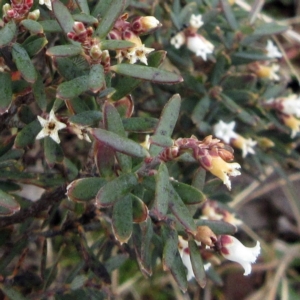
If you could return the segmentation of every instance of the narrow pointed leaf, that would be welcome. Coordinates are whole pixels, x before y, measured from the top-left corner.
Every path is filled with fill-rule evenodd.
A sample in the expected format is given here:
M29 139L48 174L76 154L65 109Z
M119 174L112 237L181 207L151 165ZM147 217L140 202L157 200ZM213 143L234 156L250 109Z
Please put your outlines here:
M90 9L89 11L88 1L86 0L76 0L76 2L83 13L88 14L86 15L90 15Z
M206 196L199 190L194 187L187 184L182 183L177 181L171 181L172 185L173 186L175 190L186 205L190 205L204 203L202 202L206 201Z
M116 238L121 244L123 243L127 243L131 236L132 232L133 225L132 206L132 199L130 195L128 195L120 199L114 204L112 214L112 226L114 234Z
M156 137L161 138L170 138L172 134L176 124L179 115L181 103L181 99L179 95L180 94L176 94L168 101L163 110L158 124L155 130L153 137L155 139ZM151 155L155 156L159 154L159 152L164 148L156 145L151 145L150 150Z
M126 0L111 0L106 12L100 23L97 28L95 34L97 37L102 38L106 37L106 36L111 29L115 23L115 22L121 14L124 8Z
M169 195L169 207L172 212L180 223L185 227L185 229L191 233L195 233L196 231L196 226L194 221L189 211L173 187L170 184Z
M99 207L107 207L113 205L117 200L121 198L127 194L136 186L138 182L137 179L137 175L132 173L127 173L129 174L124 174L107 183L107 184L100 189L96 197L96 205Z
M100 188L104 186L106 182L103 178L95 177L89 177L91 178L86 178L78 179L69 184L67 188L67 193L66 193L69 199L76 202L86 202L95 199L96 196Z
M156 181L155 197L154 201L153 212L159 220L163 219L167 213L168 209L169 197L169 175L168 170L165 164L163 163L162 162L155 177Z
M101 119L102 121L102 113L98 111L94 111L94 110L92 111L85 111L81 113L71 116L69 119L70 122L73 123L83 126L91 126L96 125Z
M158 123L158 119L149 117L130 117L132 118L127 118L122 120L124 128L126 131L135 132L145 133L149 133L153 132L155 128L156 128Z
M137 87L142 81L141 79L137 79L130 77L122 77L121 79L120 77L116 86L115 85L116 91L112 96L112 100L117 100L122 98L127 95ZM166 56L166 51L156 51L149 54L148 59L148 65L152 67L159 67Z
M90 129L91 134L98 140L106 144L115 150L125 154L142 158L148 157L149 155L146 149L145 149L139 144L127 138L119 136L119 135L99 128L95 128L91 130Z
M83 13L79 13L81 14L72 14L72 16L75 22L76 21L81 22L85 24L90 25L96 26L99 22L97 18L95 18L89 14Z
M66 34L73 31L74 20L73 19L70 13L68 8L61 2L57 0L53 0L52 3L52 10L55 17L61 27L65 33Z
M22 300L28 300L28 298L24 297L19 291L8 285L3 285L2 283L0 286L1 291L9 298L7 299Z
M73 79L87 74L87 72L85 69L85 67L81 67L81 65L78 65L75 61L68 57L53 57L53 60L57 68L59 73L67 80L71 80Z
M111 67L110 70L119 74L139 79L150 81L154 83L169 84L179 83L183 81L183 80L181 76L171 72L156 68L146 66L142 65L128 64L122 63L124 64L118 64Z
M100 90L104 89L106 85L104 71L103 66L100 64L96 64L92 65L89 76L88 85L89 90L90 90L95 93L100 91Z
M78 55L82 53L82 47L79 45L75 45L69 44L71 45L64 45L54 46L48 49L47 48L46 54L50 56L56 56L60 57L69 56L73 56Z
M238 28L238 24L234 14L228 1L229 0L221 0L221 5L223 9L225 16L230 26L233 30L237 30Z
M123 40L103 40L100 45L102 50L124 50L135 46L135 44L129 41Z
M19 23L23 26L33 34L36 34L43 33L43 27L36 21L29 19L25 19L23 20Z
M57 91L57 98L64 99L69 99L74 98L78 96L84 92L88 90L88 86L89 78L88 76L82 76L72 80L62 83L58 86Z
M173 264L174 261L178 251L178 234L176 230L170 227L164 226L162 227L163 231L164 244L163 255L163 269L165 270L169 270L172 268Z
M30 35L22 44L22 45L27 52L30 58L34 57L37 54L47 45L48 41L44 35Z
M185 266L184 266L179 253L177 249L177 251L171 267L171 271L172 275L177 283L179 288L184 292L188 291L187 290L187 286L188 282L187 283L187 278L185 270Z
M55 163L61 163L63 160L64 156L63 151L60 145L56 143L53 139L49 137L45 137L44 140L44 151L46 160L49 165L50 166L54 166Z
M0 115L4 113L9 107L12 101L12 92L11 77L9 73L0 72L0 96L1 94L0 101Z
M190 257L194 274L196 280L201 287L204 288L206 284L206 276L204 266L200 252L199 248L195 242L194 240L189 240L188 245L189 245Z
M8 216L12 215L18 211L20 210L20 206L18 202L12 196L1 190L0 191L0 216Z
M237 229L237 227L227 222L225 222L217 220L202 220L200 219L196 221L196 225L199 226L207 226L217 235L233 235L236 233Z
M0 48L9 44L14 38L17 32L17 27L14 21L15 20L12 20L6 24L0 31Z
M32 62L28 54L24 48L19 44L15 43L12 48L12 55L18 69L23 77L27 82L34 83L36 79L36 71Z
M114 176L115 158L115 151L105 143L96 140L95 142L94 153L94 159L100 175L105 178L111 178Z
M62 29L58 22L55 20L44 20L39 22L43 28L44 32L50 32L54 33L58 32L62 32Z
M119 135L120 136L124 137L126 136L122 121L119 114L117 110L112 104L106 103L105 103L103 111L104 120L105 128L111 132L113 132ZM124 172L128 172L131 170L132 166L132 162L131 157L122 153L118 152L116 152L116 156L122 171Z
M206 170L204 168L200 167L201 168L198 168L194 174L192 184L192 186L196 188L201 191L203 190L205 183L206 174Z
M42 77L38 71L37 74L37 78L34 84L33 85L33 94L36 102L42 111L45 111L46 109L47 103L47 99L46 95L45 88Z

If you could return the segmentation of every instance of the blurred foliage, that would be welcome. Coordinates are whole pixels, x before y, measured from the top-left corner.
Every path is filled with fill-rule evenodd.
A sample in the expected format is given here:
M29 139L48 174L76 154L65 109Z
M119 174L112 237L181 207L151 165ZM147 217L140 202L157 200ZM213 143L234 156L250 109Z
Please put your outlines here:
M0 281L1 299L201 299L225 299L227 279L235 270L233 264L223 263L227 248L221 242L223 237L234 235L240 226L246 234L239 235L243 240L260 239L263 251L251 277L239 279L242 287L247 279L254 287L248 292L249 299L296 299L299 291L299 242L268 244L263 232L261 239L235 216L235 210L248 197L252 187L260 184L271 174L277 174L287 188L287 202L292 208L292 221L298 238L300 227L300 203L289 175L299 170L299 162L300 100L288 87L298 74L292 68L293 76L281 66L292 65L287 54L276 36L287 33L292 28L277 21L266 22L254 4L250 11L235 1L223 0L150 1L120 0L60 0L44 1L12 0L3 2L0 25ZM219 135L216 126L220 121L233 127ZM273 50L268 49L272 37L279 50L272 41ZM229 176L236 176L243 173L231 183ZM190 268L183 259L188 254ZM286 6L292 1L280 1Z

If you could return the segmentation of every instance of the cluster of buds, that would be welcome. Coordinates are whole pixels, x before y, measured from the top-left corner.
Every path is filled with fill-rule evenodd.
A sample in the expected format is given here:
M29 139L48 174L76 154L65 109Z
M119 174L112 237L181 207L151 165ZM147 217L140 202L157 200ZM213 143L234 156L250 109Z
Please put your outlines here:
M281 97L274 99L270 99L266 102L266 106L267 106L274 109L278 112L279 116L279 117L285 125L291 129L291 138L294 138L300 130L300 98L297 94L292 94L286 97Z
M218 202L212 200L208 200L203 204L202 209L202 219L205 219L217 221L221 221L229 223L235 226L238 226L242 224L241 220L236 218L234 213L229 212L228 210L222 207L218 204Z
M257 141L255 141L250 138L247 139L242 136L234 131L234 130L236 123L233 121L229 123L226 123L221 120L216 124L214 126L214 135L218 138L222 140L226 143L231 145L241 150L242 150L242 158L246 157L248 153L251 154L255 154L254 146L255 147L257 143Z
M18 22L19 22L26 18L36 20L39 18L39 10L36 10L32 12L29 12L33 5L33 0L11 0L11 4L6 3L8 4L3 5L2 9L3 11L3 19L5 23L6 23L13 19Z
M278 72L280 68L278 64L276 63L277 59L281 58L282 54L278 49L273 43L272 41L268 40L267 45L264 51L265 51L266 55L271 61L257 62L253 63L249 65L249 70L253 72L260 78L264 78L269 79L275 81L280 81L280 76L276 73Z
M237 163L228 163L228 161L232 161L234 157L232 147L227 146L218 139L213 139L212 136L207 136L203 141L199 141L194 135L190 138L181 138L177 139L171 147L165 149L160 153L159 158L164 161L172 160L178 157L185 152L190 152L195 160L199 162L202 167L216 176L220 178L230 191L231 187L229 176L237 176L241 174L238 170L241 166Z
M207 40L201 35L197 33L198 29L204 24L202 20L202 15L196 15L192 14L189 21L189 25L181 31L171 38L170 43L178 50L184 43L190 51L194 52L197 56L201 56L203 60L207 61L207 55L213 53L214 45Z
M101 43L98 39L93 37L94 29L91 27L87 27L81 22L74 22L73 31L67 34L68 38L78 42L82 45L85 54L88 60L93 64L101 63L103 66L105 71L108 71L110 67L110 56L108 50L101 50Z
M109 38L115 40L125 40L133 43L135 45L127 49L117 50L117 54L116 57L119 63L123 61L123 59L127 59L131 65L139 61L147 65L147 55L156 49L151 48L147 48L142 42L139 36L140 35L151 32L161 26L159 22L155 17L151 16L144 16L135 18L132 22L127 22L128 16L126 12L115 22L114 26L108 35Z
M232 236L226 235L220 235L214 242L212 246L203 245L196 241L197 244L202 257L212 262L220 262L213 254L212 250L214 250L221 254L226 259L239 263L244 269L244 277L250 274L252 270L251 264L255 262L261 250L259 241L254 247L247 247L242 244L239 240ZM187 280L190 280L195 277L189 251L188 242L180 236L178 238L178 248L182 261L186 268L187 272ZM211 266L211 262L204 264L204 268L206 272Z

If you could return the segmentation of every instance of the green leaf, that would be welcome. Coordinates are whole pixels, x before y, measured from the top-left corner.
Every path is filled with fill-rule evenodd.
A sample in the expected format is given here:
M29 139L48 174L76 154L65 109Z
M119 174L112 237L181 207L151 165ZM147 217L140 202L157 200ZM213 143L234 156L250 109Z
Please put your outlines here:
M175 190L186 205L191 205L203 203L205 200L206 202L206 196L199 190L194 187L187 184L182 183L177 181L171 181L171 183Z
M30 35L22 44L22 45L27 52L30 58L34 57L37 54L47 45L48 41L43 35Z
M196 221L196 225L199 226L207 226L217 235L233 235L235 234L237 230L236 226L233 225L227 222L225 222L217 220L204 220L200 219Z
M164 270L171 270L173 263L178 252L178 234L176 230L170 227L164 226L162 226L163 237L164 239L164 244L162 260Z
M102 121L102 113L98 111L93 110L91 111L85 111L72 116L69 118L69 122L83 126L91 126L96 125L101 119Z
M188 285L187 278L185 270L185 267L182 262L181 258L178 251L177 251L171 267L171 271L172 275L177 283L179 288L184 292L188 291L187 290L187 283Z
M105 178L111 178L114 176L115 160L115 151L110 147L106 144L96 140L95 142L94 155L94 159L100 175Z
M67 193L66 193L69 199L76 202L87 202L93 200L96 196L99 190L104 186L106 182L107 181L102 178L96 177L89 177L91 178L86 178L78 179L69 184L67 188Z
M90 15L90 12L88 2L87 0L76 0L76 2L81 10L81 11L87 15Z
M74 21L81 22L87 25L91 25L94 26L98 25L98 20L99 19L95 18L89 14L83 13L79 13L81 14L72 14Z
M242 51L236 52L231 55L232 64L235 65L248 64L252 62L258 61L262 61L269 60L270 58L261 52L260 52L252 50L250 51Z
M40 24L43 28L44 32L54 33L58 32L62 32L62 29L59 24L56 20L42 20L44 21L39 21Z
M109 258L106 262L105 260L105 267L109 273L116 269L119 269L128 259L129 255L126 253L122 253Z
M172 134L174 129L179 115L181 103L181 99L179 94L175 94L167 103L164 108L161 114L161 116L158 124L155 130L155 132L152 138L153 139L155 140L157 138L165 139L170 138ZM158 146L153 144L150 147L150 152L152 156L155 156L159 154L163 148L163 147Z
M71 181L75 179L78 175L78 169L74 163L68 159L69 158L64 157L63 164L65 170L65 174L67 177L68 181Z
M126 137L126 134L119 114L117 110L112 104L106 103L105 104L103 110L103 112L105 128L111 132L113 132L117 134L122 137ZM116 156L119 163L120 167L123 172L130 172L132 168L132 162L131 157L122 153L118 152L116 152Z
M95 32L95 35L100 38L104 38L109 32L124 9L125 4L126 0L111 0L110 3L109 7L107 7L105 14L102 19Z
M20 206L18 202L12 196L1 190L0 191L0 216L8 216L12 215L18 211L20 210Z
M109 146L115 150L125 154L142 158L148 157L149 155L146 149L145 149L139 144L127 138L119 136L120 135L99 128L95 128L90 130L90 132L94 137L96 139L104 143Z
M263 23L262 25L256 26L254 31L253 35L265 35L269 36L275 34L281 33L284 32L289 29L289 26L283 25L281 25L276 22L271 22L267 23Z
M11 77L9 73L0 72L0 96L1 94L0 101L0 115L4 113L9 107L12 101L12 92Z
M60 145L55 142L51 137L45 137L44 140L44 151L46 160L49 165L50 166L54 166L55 163L60 163L63 161L64 157L63 151Z
M238 28L238 24L234 14L228 1L229 0L221 0L221 5L223 9L225 16L228 22L228 23L232 29L232 30L236 31Z
M87 76L81 76L69 81L61 83L57 88L57 98L64 99L64 100L74 98L78 96L84 92L88 90L89 77Z
M37 72L37 78L34 84L33 85L33 94L36 102L42 111L44 111L46 110L47 102L47 98L45 90L45 85L44 87L43 79L39 72Z
M4 192L15 192L21 190L21 189L20 185L17 184L13 182L6 181L6 182L4 181L0 181L0 190L2 190Z
M127 194L136 186L138 182L137 179L137 175L133 173L128 173L120 176L109 182L98 191L96 198L96 205L99 207L107 207L113 205L117 200L121 198Z
M130 195L126 195L126 196L120 199L114 204L112 214L112 226L115 238L122 244L127 243L130 238L132 234L133 224L132 203L132 199Z
M136 223L141 223L145 221L147 219L148 215L148 208L142 200L138 197L134 195L130 194L130 195L132 199L132 206L133 212L132 210L133 218L133 222Z
M196 226L194 221L189 211L171 184L170 186L169 193L169 207L170 209L177 219L184 227L188 232L192 233L192 234L196 232Z
M159 167L158 171L155 177L156 181L155 195L154 204L152 210L156 217L160 220L164 219L166 215L168 210L169 196L169 175L168 170L165 164L161 163Z
M103 1L98 1L95 5L93 10L91 14L92 15L95 17L98 17L102 18L106 13L110 6L111 2L111 0L101 0Z
M89 90L90 90L95 93L105 88L106 84L105 80L105 76L103 66L100 64L95 64L93 65L92 65L89 76L88 85Z
M71 80L79 77L88 74L88 70L89 66L84 64L87 61L83 61L80 56L77 56L73 59L69 57L53 57L53 60L60 74L61 75L67 80Z
M206 276L204 267L202 259L199 248L195 242L196 241L190 240L189 239L188 246L189 244L190 257L195 278L199 285L203 288L205 287L206 283Z
M41 24L36 21L29 19L25 19L23 20L19 23L23 26L33 34L36 34L43 33L43 28Z
M17 300L27 300L29 299L25 297L15 289L10 286L1 284L0 287L1 291L10 299Z
M0 48L7 45L12 42L12 41L16 35L17 31L17 27L14 21L15 20L10 20L0 31Z
M74 20L73 19L71 14L70 13L68 8L61 2L57 0L53 0L52 3L52 10L54 15L60 26L63 30L65 34L66 34L73 31Z
M153 132L155 127L157 127L158 121L158 119L149 117L132 117L130 118L126 118L122 120L125 131L135 132L144 133L149 133Z
M112 100L117 100L122 98L127 95L139 85L142 81L143 80L133 78L131 77L122 77L120 78L119 78L117 83L115 87L116 91L112 96ZM148 57L148 65L152 67L159 67L163 60L165 59L166 55L166 51L154 51L156 52L151 52Z
M204 168L200 167L199 167L194 174L192 184L192 186L196 188L201 191L202 191L204 187L206 174L206 170Z
M119 74L132 77L134 78L146 80L150 81L154 83L169 84L173 84L182 82L183 80L181 76L171 72L160 69L142 65L129 64L121 63L123 64L118 64L111 67L110 70Z
M37 135L40 131L41 130L41 126L38 120L35 120L24 127L17 135L15 141L15 147L18 148L24 148L34 143Z
M135 46L135 44L129 41L123 40L104 40L100 43L102 51L103 50L121 50L133 47Z
M54 46L48 49L47 48L46 54L50 56L56 56L60 57L69 56L75 56L81 54L83 51L81 46L79 45L74 45L71 44L67 45L62 45Z
M36 71L32 62L28 54L24 48L19 44L15 42L12 48L12 55L18 69L23 77L27 82L34 83L36 79L37 75L36 76Z

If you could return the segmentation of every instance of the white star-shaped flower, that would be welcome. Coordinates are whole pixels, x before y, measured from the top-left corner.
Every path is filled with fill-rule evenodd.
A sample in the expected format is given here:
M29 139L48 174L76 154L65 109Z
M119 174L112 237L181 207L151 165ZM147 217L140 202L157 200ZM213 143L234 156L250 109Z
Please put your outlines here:
M77 135L77 136L80 140L84 140L91 143L91 140L89 136L85 131L85 127L72 123L70 123L71 127L70 128L73 132L73 133Z
M192 14L189 21L191 27L192 27L196 29L200 28L204 23L203 23L202 19L202 15L198 15Z
M292 94L287 97L274 100L280 104L281 112L282 112L288 115L293 115L297 117L298 118L300 118L300 97L295 94Z
M221 120L216 124L215 124L213 128L214 132L214 135L218 138L222 140L226 143L229 144L231 139L233 139L237 138L238 135L234 130L236 124L235 121L229 122L231 123L226 123Z
M38 115L38 120L43 128L42 129L36 137L36 139L41 139L47 136L50 136L56 143L60 143L60 140L58 135L58 131L66 127L66 124L59 121L58 120L55 115L54 110L52 109L49 114L49 116L48 120L45 119L39 116Z
M242 149L242 156L243 158L247 156L248 152L250 154L255 154L255 150L253 148L257 145L257 141L252 140L254 139L249 138L247 139L243 138Z
M239 240L232 236L226 235L222 235L219 240L221 247L220 251L223 256L227 259L241 264L244 269L244 275L246 276L251 273L251 264L255 262L261 250L259 241L258 240L256 246L252 247L247 247L242 244Z
M268 39L266 48L267 54L267 56L270 58L281 58L282 56L282 54L270 39L269 41Z
M177 49L179 49L185 42L185 36L183 32L180 32L176 34L176 35L172 37L170 41L171 45L172 45Z
M205 38L198 34L190 36L187 37L187 45L188 49L196 54L196 56L201 56L204 61L208 60L207 59L207 55L213 53L214 47L214 45L205 39Z
M42 5L46 5L49 10L52 10L52 7L51 0L39 0L39 4Z
M129 59L130 64L134 64L135 63L139 60L140 61L146 65L148 65L147 59L147 55L151 52L155 50L154 48L147 48L143 43L142 45L134 47L129 50L126 55L126 58Z

